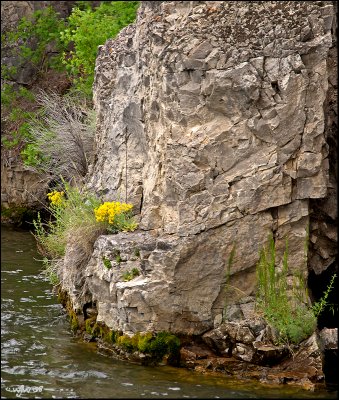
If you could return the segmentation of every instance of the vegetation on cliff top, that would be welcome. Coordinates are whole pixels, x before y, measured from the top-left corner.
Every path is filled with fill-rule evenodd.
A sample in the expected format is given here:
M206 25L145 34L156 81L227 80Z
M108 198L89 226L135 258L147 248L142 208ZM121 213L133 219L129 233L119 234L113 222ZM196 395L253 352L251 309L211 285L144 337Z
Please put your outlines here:
M92 2L79 1L68 18L64 19L50 6L36 11L29 17L22 18L14 31L3 33L1 37L2 47L12 48L14 58L18 59L21 65L28 64L33 68L34 74L37 79L43 78L48 71L56 71L67 75L70 83L69 92L73 98L74 102L82 102L84 98L91 100L96 55L98 46L105 43L107 39L115 37L122 28L134 21L139 2L135 1L122 1L102 2L98 7L92 7ZM2 79L6 81L1 90L2 120L5 124L5 135L2 135L2 146L6 149L12 149L12 153L21 154L25 164L38 169L43 161L48 158L44 152L45 148L41 144L41 136L36 138L36 132L37 122L44 113L45 107L35 100L36 95L34 87L28 88L19 86L15 83L18 71L16 66L2 64ZM37 133L42 133L39 128Z
M64 51L62 55L62 60L72 79L74 87L89 95L92 93L92 86L94 78L94 69L98 46L104 44L107 39L115 37L119 32L123 28L134 21L139 3L138 1L115 1L111 2L103 2L94 11L91 7L89 2L81 2L82 8L74 8L67 21L67 27L60 32L60 38L68 50ZM68 49L72 43L72 49Z

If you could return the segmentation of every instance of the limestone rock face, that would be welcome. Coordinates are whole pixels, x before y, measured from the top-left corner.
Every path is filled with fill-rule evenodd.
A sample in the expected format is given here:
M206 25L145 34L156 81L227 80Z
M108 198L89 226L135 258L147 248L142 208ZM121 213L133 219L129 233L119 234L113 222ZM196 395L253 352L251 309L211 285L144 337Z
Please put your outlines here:
M310 222L310 204L315 201L326 201L330 188L336 190L330 175L332 160L325 112L330 78L332 87L336 84L328 63L330 51L335 46L332 26L335 17L333 2L142 2L136 23L122 30L116 40L108 40L98 51L94 87L94 100L97 113L96 157L87 184L107 201L121 200L133 203L140 232L100 237L96 242L93 255L85 270L83 291L86 295L73 297L75 304L91 298L98 306L98 317L113 328L132 332L152 329L201 334L220 324L226 305L237 317L253 313L253 296L256 284L255 267L261 246L266 242L269 232L274 232L278 263L285 248L285 238L289 239L289 263L291 271L307 275L304 248L306 229ZM112 262L117 251L123 260L107 271L101 258L106 255ZM122 272L137 267L141 275L125 283ZM225 290L226 272L233 246L236 250ZM332 254L323 251L324 258L333 263ZM140 249L140 258L133 257L132 248ZM73 267L70 263L65 263L65 271ZM334 214L329 204L326 212ZM73 283L69 281L70 293Z
M338 328L328 329L329 328L325 328L320 331L320 339L322 347L327 350L337 350L338 348Z
M18 206L22 205L30 208L41 209L41 205L45 198L48 187L46 183L41 183L41 178L39 175L28 168L18 163L14 157L12 158L2 154L1 167L1 207L8 208L14 205Z
M104 321L111 329L133 332L151 330L167 330L179 333L184 332L188 334L201 334L213 326L215 318L222 315L227 295L224 287L225 265L233 240L238 240L241 257L236 265L235 278L231 280L241 293L252 294L255 283L255 273L246 267L252 264L250 247L254 253L259 253L259 244L266 240L267 229L272 221L269 213L260 216L261 223L266 219L266 225L260 228L259 219L250 217L240 219L238 224L230 226L221 226L213 230L182 238L176 235L165 235L159 236L152 232L136 232L102 236L96 241L92 257L85 269L77 266L71 253L77 250L70 247L69 254L65 260L62 274L63 288L69 292L76 308L81 310L82 304L91 301L96 303L98 310L98 321ZM124 281L124 274L134 269L138 270L139 276L129 281ZM241 236L253 229L253 234L246 243L241 240ZM109 260L112 266L109 270L104 264L103 259Z

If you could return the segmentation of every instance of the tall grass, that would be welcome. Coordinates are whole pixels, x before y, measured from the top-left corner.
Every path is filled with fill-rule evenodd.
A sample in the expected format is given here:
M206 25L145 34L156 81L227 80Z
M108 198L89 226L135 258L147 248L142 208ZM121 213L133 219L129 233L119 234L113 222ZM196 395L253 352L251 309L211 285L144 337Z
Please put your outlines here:
M328 292L332 289L334 280L337 275L334 275L322 299L312 306L309 299L307 285L302 273L290 274L288 263L288 241L286 240L285 250L283 256L282 267L280 273L276 267L276 252L274 240L272 235L270 235L267 246L262 248L256 270L258 287L257 291L256 300L257 309L261 311L267 322L277 330L280 342L297 344L311 335L315 330L317 326L317 317L320 313L327 305Z
M228 298L232 297L232 303L241 297L246 295L244 292L235 286L230 284L231 276L231 269L234 262L234 260L236 252L236 245L234 242L229 256L227 262L225 277L225 282L224 286L225 292L225 297L223 310L222 315L222 321L223 321L227 320Z
M100 200L94 196L83 193L76 187L72 187L63 180L64 192L57 192L58 194L65 193L65 196L59 197L62 201L55 203L51 203L47 210L51 213L49 222L43 222L39 213L37 220L33 221L35 229L34 235L37 241L38 249L40 253L44 256L43 263L43 274L50 282L54 286L59 285L59 273L66 251L66 245L71 244L76 245L76 251L73 255L72 261L74 265L80 266L88 262L93 250L93 245L98 236L106 231L105 225L96 221L93 208L100 204Z

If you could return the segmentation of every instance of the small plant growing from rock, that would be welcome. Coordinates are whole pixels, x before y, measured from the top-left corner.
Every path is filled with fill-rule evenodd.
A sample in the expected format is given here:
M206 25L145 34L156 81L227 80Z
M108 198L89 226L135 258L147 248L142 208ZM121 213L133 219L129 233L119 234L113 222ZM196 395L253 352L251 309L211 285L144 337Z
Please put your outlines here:
M317 317L323 312L326 307L330 307L333 313L334 311L334 304L332 304L328 303L327 299L329 295L329 294L333 288L334 284L334 280L335 280L337 275L333 274L331 278L330 282L323 296L319 301L314 303L312 306L312 310L315 316Z
M122 257L121 259L120 251L118 250L116 250L115 255L115 260L119 265L122 261Z
M228 289L231 273L230 274L231 266L232 266L235 254L235 250L236 250L235 244L234 244L230 253L228 260L225 277L225 287L226 291ZM225 299L225 301L223 313L223 320L225 320L226 316L227 303Z
M133 207L131 204L126 203L114 202L105 202L98 207L94 209L95 218L97 222L101 222L105 224L107 230L112 233L116 233L119 231L133 231L138 227L132 216L131 211Z
M98 236L105 233L119 232L121 229L126 231L135 229L136 225L131 214L132 205L123 203L115 202L101 204L99 198L92 194L71 185L60 176L63 190L54 189L46 195L50 203L46 208L50 215L50 220L47 222L42 221L39 213L33 223L35 230L34 235L37 241L40 254L52 260L50 264L53 265L53 270L56 274L59 267L66 252L67 245L76 245L77 249L77 259L73 261L82 264L86 263L93 252L93 245ZM140 273L137 269L133 269L127 276L128 280L132 279ZM106 268L110 269L112 265L110 260L103 256L102 260ZM117 264L122 261L119 250L115 254ZM51 278L52 269L49 267L47 272ZM45 270L47 265L45 262Z
M140 271L136 268L134 268L130 271L128 271L123 274L123 277L124 281L129 281L140 275Z
M225 283L224 288L225 286L226 295L232 298L232 300L238 299L243 296L246 296L246 293L245 293L237 287L233 285L230 284L231 274L231 268L233 264L235 255L236 253L236 246L237 245L233 244L227 263L225 277ZM227 318L227 307L228 309L227 299L225 299L224 304L222 316L222 320L223 322L228 319Z
M139 248L135 248L134 251L135 258L136 257L140 257L140 252Z
M107 269L111 269L112 267L111 261L107 258L106 257L102 257L102 260L104 265Z
M88 334L92 335L93 331L93 327L95 323L96 317L94 317L86 319L85 324L85 329Z
M119 336L123 335L118 331L114 330L110 330L107 334L105 338L109 343L116 343L119 337Z
M105 225L96 221L93 211L93 209L100 204L100 200L95 196L89 193L83 192L77 187L71 187L67 182L62 179L63 191L54 190L47 194L50 204L46 207L51 216L50 220L46 223L42 221L39 213L37 219L33 221L35 230L34 235L44 256L55 258L62 258L65 254L66 246L70 241L77 244L79 249L78 257L87 260L92 251L92 246L97 237L105 232Z

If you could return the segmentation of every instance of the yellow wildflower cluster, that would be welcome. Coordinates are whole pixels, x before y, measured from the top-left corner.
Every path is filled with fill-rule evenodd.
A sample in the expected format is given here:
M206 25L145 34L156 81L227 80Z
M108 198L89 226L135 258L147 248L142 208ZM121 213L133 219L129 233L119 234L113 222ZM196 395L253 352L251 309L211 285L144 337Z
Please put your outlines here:
M53 206L54 205L59 206L63 204L64 198L64 193L63 191L59 192L55 190L47 194L47 196Z
M105 202L97 208L94 209L95 217L96 217L96 221L100 222L104 222L106 221L110 224L114 223L115 216L131 210L133 206L131 204L116 202Z

